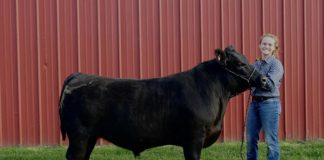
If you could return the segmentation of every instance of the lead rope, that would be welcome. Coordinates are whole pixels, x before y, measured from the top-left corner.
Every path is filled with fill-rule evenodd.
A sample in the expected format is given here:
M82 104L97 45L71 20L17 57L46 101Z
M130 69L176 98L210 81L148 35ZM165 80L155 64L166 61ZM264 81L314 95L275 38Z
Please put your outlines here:
M246 124L247 118L248 108L250 103L251 95L251 91L250 89L249 98L248 96L248 101L246 111L244 122L242 130L242 136L240 150L241 160L244 160L243 153L243 148L245 133Z
M229 72L238 77L246 81L250 84L250 80L253 75L254 74L256 70L254 66L254 68L252 72L249 77L250 78L246 78L232 71L225 67L224 69Z

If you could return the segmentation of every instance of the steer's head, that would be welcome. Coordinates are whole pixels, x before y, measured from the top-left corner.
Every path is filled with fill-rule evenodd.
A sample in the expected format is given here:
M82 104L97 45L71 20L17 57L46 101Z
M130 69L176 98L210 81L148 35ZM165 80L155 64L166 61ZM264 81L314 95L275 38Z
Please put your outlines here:
M221 49L216 49L215 54L217 55L218 59L223 65L225 70L231 74L240 82L242 82L249 85L249 87L253 86L254 87L260 87L264 85L264 78L260 73L256 71L253 65L249 64L249 63L246 57L242 54L236 51L234 47L233 46L229 46L222 51Z

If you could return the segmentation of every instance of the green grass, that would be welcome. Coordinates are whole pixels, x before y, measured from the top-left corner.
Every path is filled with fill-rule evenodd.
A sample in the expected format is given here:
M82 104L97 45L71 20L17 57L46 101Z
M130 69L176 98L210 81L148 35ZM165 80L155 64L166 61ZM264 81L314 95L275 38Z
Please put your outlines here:
M66 146L57 146L53 147L0 147L0 160L59 160L64 159L66 148ZM305 142L281 142L281 160L324 160L324 141L309 141ZM228 142L226 143L217 143L206 149L202 151L201 159L204 160L240 160L240 143L236 142ZM183 157L182 148L174 146L164 146L145 150L147 151L142 152L140 157L136 159L137 160L179 160L184 159ZM91 160L135 160L133 156L132 152L112 145L108 145L106 146L97 146L93 152L91 156ZM260 160L266 160L266 144L261 142L259 146L260 154ZM244 154L246 151L244 145Z

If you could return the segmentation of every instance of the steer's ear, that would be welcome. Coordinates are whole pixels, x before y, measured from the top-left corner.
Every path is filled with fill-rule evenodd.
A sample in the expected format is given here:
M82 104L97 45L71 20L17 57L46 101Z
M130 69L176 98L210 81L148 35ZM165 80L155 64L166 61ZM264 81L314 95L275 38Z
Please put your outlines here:
M218 61L223 62L221 63L226 64L226 60L225 62L226 57L224 51L222 49L218 48L215 50L215 55Z

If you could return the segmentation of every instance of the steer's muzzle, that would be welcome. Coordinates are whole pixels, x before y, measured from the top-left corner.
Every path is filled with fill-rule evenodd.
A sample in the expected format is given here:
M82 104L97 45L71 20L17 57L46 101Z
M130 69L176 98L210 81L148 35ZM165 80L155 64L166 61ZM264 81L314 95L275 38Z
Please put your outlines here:
M266 80L267 78L263 75L261 74L257 71L256 71L252 74L254 75L251 75L250 81L249 83L251 87L264 87L266 84Z

